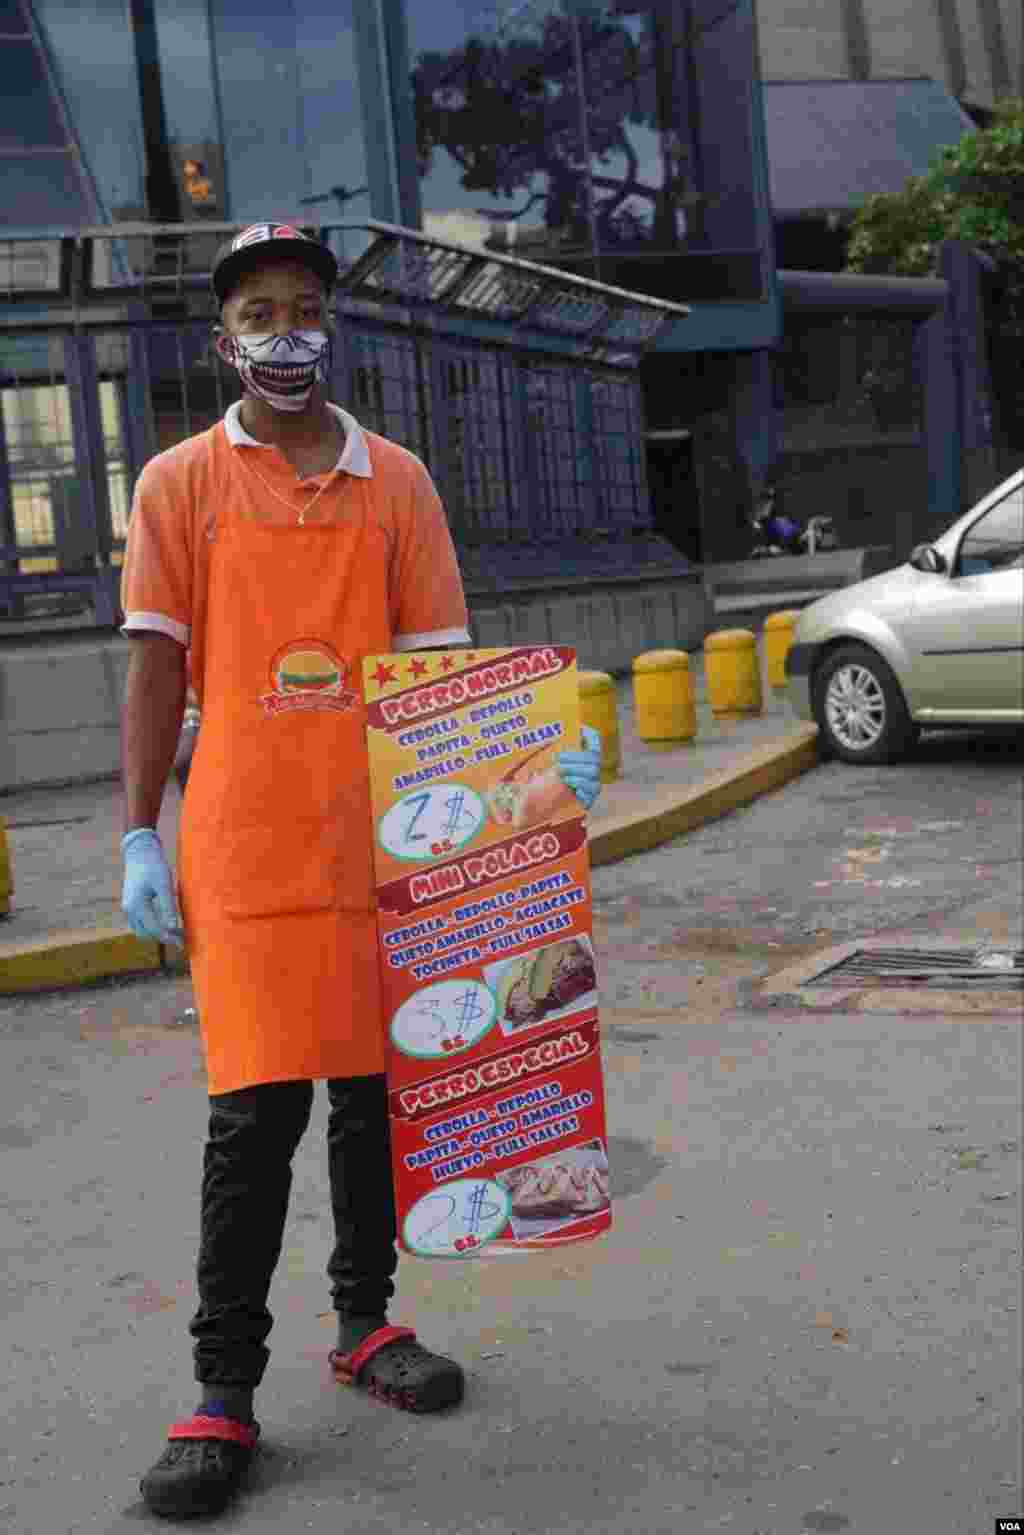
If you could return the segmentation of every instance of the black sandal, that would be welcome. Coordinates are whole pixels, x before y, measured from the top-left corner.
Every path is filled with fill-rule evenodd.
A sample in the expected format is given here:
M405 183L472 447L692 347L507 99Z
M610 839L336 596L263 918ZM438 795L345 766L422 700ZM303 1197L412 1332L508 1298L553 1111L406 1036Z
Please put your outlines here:
M167 1448L139 1484L143 1499L152 1512L165 1517L187 1518L221 1513L238 1489L253 1458L260 1431L258 1422L246 1424L228 1418L197 1415L174 1424L169 1431Z
M366 1389L371 1395L407 1411L424 1413L440 1411L458 1404L463 1399L465 1384L464 1372L455 1361L430 1352L419 1343L412 1329L387 1326L372 1332L357 1348L346 1355L335 1349L328 1358L337 1383Z

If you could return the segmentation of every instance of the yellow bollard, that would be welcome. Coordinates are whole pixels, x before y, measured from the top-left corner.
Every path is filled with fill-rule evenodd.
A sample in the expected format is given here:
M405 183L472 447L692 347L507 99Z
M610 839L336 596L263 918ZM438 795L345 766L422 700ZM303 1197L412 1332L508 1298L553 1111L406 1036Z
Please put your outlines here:
M696 711L689 671L689 659L687 653L677 650L659 650L645 653L633 661L635 714L637 734L643 741L671 743L692 740L697 729Z
M793 641L793 633L801 611L792 609L775 612L766 619L764 625L764 648L768 685L773 688L782 688L786 686L785 664L787 655Z
M0 816L0 916L9 914L11 897L13 890L13 875L5 819Z
M582 670L577 673L582 723L596 729L602 737L603 754L601 778L603 783L614 782L621 774L621 747L615 682L610 675L597 671Z
M713 715L718 718L761 713L763 703L760 670L755 636L750 630L732 629L719 631L708 635L704 643L704 662L708 696Z

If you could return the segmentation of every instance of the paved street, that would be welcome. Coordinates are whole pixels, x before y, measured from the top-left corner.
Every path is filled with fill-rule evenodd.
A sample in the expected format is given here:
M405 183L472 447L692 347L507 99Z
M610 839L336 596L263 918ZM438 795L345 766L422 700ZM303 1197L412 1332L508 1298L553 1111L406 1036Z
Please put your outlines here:
M6 819L15 881L15 898L10 916L0 924L0 948L58 936L65 931L124 924L120 911L123 796L118 779L89 784L26 790L0 796L0 814ZM643 811L654 792L692 789L717 773L729 772L752 751L779 741L801 728L784 692L764 686L764 707L760 714L738 719L714 719L708 704L703 667L695 664L692 679L698 722L697 741L667 750L647 746L636 734L631 682L619 681L622 776L605 790L593 818L597 831L615 817ZM176 848L181 799L175 783L165 791L158 826L166 849Z
M863 937L956 934L997 939L1024 932L1021 860L1024 847L1024 802L1021 791L1024 745L1011 735L980 738L948 733L927 735L913 758L895 766L853 769L834 762L748 808L642 857L594 872L606 961L640 940L650 946L673 945L640 984L652 992L674 985L676 1001L694 1001L693 980L715 975L704 948L738 950L747 975L761 958L778 970L780 958ZM606 1000L633 1005L641 1000L629 982ZM684 954L693 954L694 978Z
M258 1403L265 1444L247 1493L219 1529L449 1535L663 1535L720 1530L739 1535L849 1531L864 1535L990 1535L995 1515L1020 1513L1019 1378L1020 1006L1012 995L1002 1016L817 1012L753 1006L753 982L804 955L857 936L1021 939L1021 744L933 737L908 765L868 771L830 765L662 850L597 871L595 933L600 946L616 1224L608 1239L579 1250L460 1266L403 1259L395 1314L465 1362L471 1383L465 1408L448 1418L416 1420L333 1386L325 1365L333 1330L323 1269L329 1244L321 1095L297 1160L293 1204L274 1296L273 1358ZM3 1003L0 1121L7 1375L0 1513L13 1535L159 1530L138 1503L137 1478L157 1454L168 1422L195 1401L188 1337L205 1103L197 1036L177 1026L188 983L166 980Z

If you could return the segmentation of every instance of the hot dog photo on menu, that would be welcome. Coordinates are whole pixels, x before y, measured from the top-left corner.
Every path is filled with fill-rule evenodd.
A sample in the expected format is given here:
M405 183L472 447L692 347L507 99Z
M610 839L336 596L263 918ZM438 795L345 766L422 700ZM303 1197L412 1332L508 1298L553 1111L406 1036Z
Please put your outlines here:
M596 965L590 937L583 934L565 938L525 954L484 967L484 979L496 998L498 1024L506 1036L589 1007L596 1007L598 1002Z
M579 805L572 791L561 782L555 762L558 748L543 748L513 769L486 796L490 817L493 823L518 832L579 814Z
M536 1238L550 1231L597 1214L610 1207L609 1163L602 1141L596 1140L583 1145L567 1148L553 1156L517 1166L497 1174L496 1180L510 1197L510 1218L516 1240Z

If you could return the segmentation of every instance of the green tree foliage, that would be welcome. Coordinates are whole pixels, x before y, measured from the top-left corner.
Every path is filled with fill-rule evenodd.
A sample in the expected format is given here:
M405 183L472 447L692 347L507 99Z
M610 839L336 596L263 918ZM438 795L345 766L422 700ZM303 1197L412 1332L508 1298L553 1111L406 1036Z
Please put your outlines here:
M997 109L991 127L968 134L957 144L941 151L924 177L912 178L900 192L873 196L859 209L853 220L847 265L854 272L915 276L935 274L942 242L956 239L983 250L1005 269L1011 286L1024 292L1024 101L1007 101ZM1024 307L1019 318L1024 325Z
M925 176L911 179L899 193L871 197L854 216L846 266L853 272L914 276L936 275L942 243L956 239L983 252L996 264L996 279L989 284L988 341L1003 444L1012 464L1024 450L1024 377L1020 365L1020 348L1024 333L1024 100L1001 103L989 127L972 133L939 154Z

